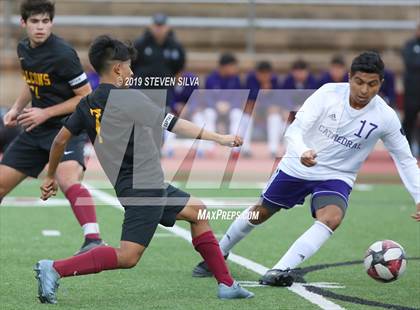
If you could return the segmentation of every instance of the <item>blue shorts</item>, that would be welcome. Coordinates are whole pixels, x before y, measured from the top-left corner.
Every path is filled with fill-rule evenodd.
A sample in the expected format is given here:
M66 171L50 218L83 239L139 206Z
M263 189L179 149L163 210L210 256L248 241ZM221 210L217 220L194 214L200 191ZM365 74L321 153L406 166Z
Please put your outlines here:
M341 180L334 179L322 181L311 181L300 179L289 175L278 169L271 178L267 186L262 193L262 205L267 208L275 212L281 209L289 209L297 205L302 205L309 194L311 194L311 208L312 216L315 217L315 211L329 204L334 204L340 207L343 211L344 216L348 203L348 199L352 189L348 184Z

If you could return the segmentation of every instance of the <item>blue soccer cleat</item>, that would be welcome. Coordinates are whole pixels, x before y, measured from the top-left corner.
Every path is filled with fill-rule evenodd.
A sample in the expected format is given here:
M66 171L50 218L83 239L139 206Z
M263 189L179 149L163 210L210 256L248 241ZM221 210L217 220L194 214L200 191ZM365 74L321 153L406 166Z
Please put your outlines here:
M255 294L243 288L235 281L234 282L230 287L222 283L219 284L218 289L218 298L223 299L242 299L253 298Z
M35 278L38 280L38 297L41 303L45 303L56 304L57 302L56 293L59 286L58 281L60 277L59 275L53 267L53 260L41 260L35 265L34 270L36 274Z

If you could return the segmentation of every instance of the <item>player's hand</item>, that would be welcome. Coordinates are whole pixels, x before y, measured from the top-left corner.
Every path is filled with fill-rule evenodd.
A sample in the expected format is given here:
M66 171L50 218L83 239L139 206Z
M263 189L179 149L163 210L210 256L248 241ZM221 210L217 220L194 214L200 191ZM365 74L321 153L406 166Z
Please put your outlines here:
M3 120L5 127L16 127L17 125L17 118L19 114L18 111L12 108L4 115Z
M417 221L420 221L420 204L419 202L416 206L416 211L415 213L410 216Z
M46 177L43 182L42 186L40 187L41 191L41 196L40 198L45 201L46 200L52 196L55 196L57 192L58 188L58 185L55 179L54 178Z
M316 152L313 150L309 150L302 153L300 160L303 165L307 167L311 167L315 165L316 165L317 161L315 159L317 156Z
M41 124L45 122L49 117L49 116L46 110L39 108L34 107L30 108L25 108L22 112L18 117L17 119L18 123L24 127L27 132L31 131L32 129Z
M220 137L217 142L222 145L224 146L235 147L241 146L243 143L243 141L241 137L233 135L220 135Z

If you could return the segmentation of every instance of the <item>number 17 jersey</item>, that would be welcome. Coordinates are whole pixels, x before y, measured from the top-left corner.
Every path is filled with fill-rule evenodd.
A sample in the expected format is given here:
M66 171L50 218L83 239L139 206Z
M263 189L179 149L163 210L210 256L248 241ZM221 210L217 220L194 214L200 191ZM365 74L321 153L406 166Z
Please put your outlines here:
M289 175L308 180L317 180L340 179L353 186L359 169L380 138L393 157L404 183L416 202L420 202L420 174L416 159L412 155L399 120L394 110L388 106L384 100L377 95L364 108L357 110L350 106L350 88L348 83L330 83L323 86L307 99L296 115L296 119L290 126L286 132L286 139L288 143L287 151L279 165L280 169ZM303 152L310 149L314 150L317 154L315 167L306 167L299 161Z

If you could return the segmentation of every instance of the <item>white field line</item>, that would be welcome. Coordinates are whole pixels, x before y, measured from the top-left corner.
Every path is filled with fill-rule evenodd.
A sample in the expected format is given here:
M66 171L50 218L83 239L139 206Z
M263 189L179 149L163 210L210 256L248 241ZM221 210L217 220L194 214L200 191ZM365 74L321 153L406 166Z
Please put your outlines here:
M42 235L48 237L56 237L61 236L61 232L57 230L42 230Z
M52 198L46 201L41 200L39 197L5 197L3 201L2 202L2 206L9 207L54 207L69 206L69 203L67 199L56 198Z
M291 287L287 288L301 297L325 310L343 310L346 309L332 302L320 295L308 291L302 283L294 283ZM228 259L258 274L263 275L268 269L268 268L244 257L235 254L231 252ZM85 186L88 187L92 194L94 196L103 202L110 205L115 208L123 210L123 207L119 204L115 203L116 198L109 194L109 193L98 190L85 183ZM167 227L159 225L162 228L173 233L191 243L191 237L189 231L176 225L172 227Z
M2 202L2 206L7 207L60 207L69 206L69 203L67 199L57 198L51 198L46 201L43 201L37 197L6 197ZM224 197L219 199L211 198L205 198L201 199L208 209L244 209L250 206L255 204L258 200L253 198L230 198ZM112 205L118 205L120 204L117 198L113 197ZM111 204L111 201L105 203L101 201L95 205L98 206ZM83 203L83 199L78 202Z

